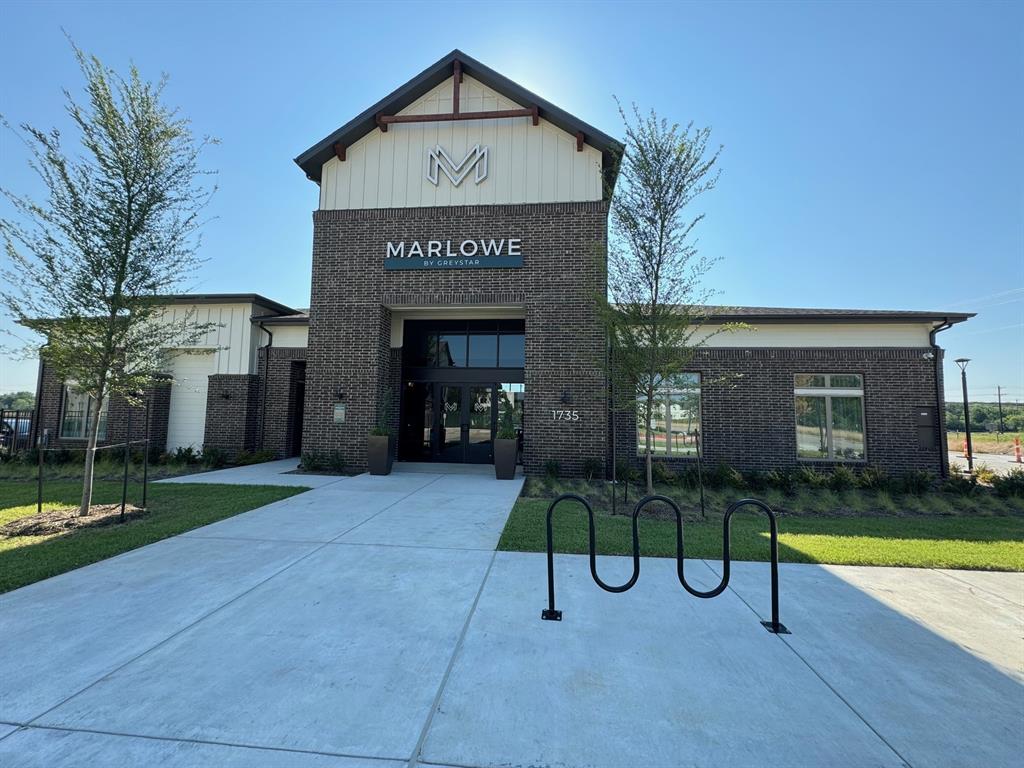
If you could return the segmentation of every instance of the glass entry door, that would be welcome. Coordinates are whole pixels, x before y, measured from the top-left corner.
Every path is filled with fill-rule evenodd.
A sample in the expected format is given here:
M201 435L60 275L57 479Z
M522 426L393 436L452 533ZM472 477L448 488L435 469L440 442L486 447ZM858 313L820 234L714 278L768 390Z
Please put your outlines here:
M474 385L466 388L469 394L467 419L468 423L465 446L467 463L493 463L493 436L494 426L493 419L494 387Z
M493 462L493 438L496 430L497 410L495 406L496 385L479 384L416 382L408 381L403 388L403 409L400 454L404 460L486 464Z
M436 453L439 461L460 463L465 461L465 452L463 430L463 391L465 387L461 385L437 384L440 391L440 403L442 404L438 434L438 443Z

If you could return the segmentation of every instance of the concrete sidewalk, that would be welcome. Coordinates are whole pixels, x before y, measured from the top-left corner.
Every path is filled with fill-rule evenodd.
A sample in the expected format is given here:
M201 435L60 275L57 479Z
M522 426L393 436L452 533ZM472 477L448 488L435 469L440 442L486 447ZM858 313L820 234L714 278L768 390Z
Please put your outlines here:
M522 481L499 482L484 474L448 474L444 469L336 479L314 490L0 597L0 766L392 766L421 764L467 766L951 766L1019 765L1022 741L1024 575L782 565L782 619L794 634L771 636L758 622L768 608L766 565L735 563L732 587L715 600L698 600L681 591L671 560L643 559L639 584L627 594L608 594L593 585L584 556L556 557L556 589L563 622L540 621L546 599L545 556L493 551ZM700 588L717 584L718 562L686 561L687 578ZM600 573L610 583L628 578L628 558L600 558Z
M339 475L321 475L305 473L293 473L299 466L298 458L289 458L244 466L199 472L164 479L156 482L165 483L210 483L225 484L302 486L312 488L318 488L338 482L346 478Z

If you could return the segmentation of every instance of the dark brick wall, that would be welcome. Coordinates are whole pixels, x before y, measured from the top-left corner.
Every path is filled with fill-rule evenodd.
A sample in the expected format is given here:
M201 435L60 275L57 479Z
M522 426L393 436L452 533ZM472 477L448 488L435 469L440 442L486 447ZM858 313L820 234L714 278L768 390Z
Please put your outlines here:
M299 406L297 399L301 390L300 379L305 376L307 348L283 347L264 347L260 349L259 366L261 379L260 388L259 434L257 442L263 449L273 451L279 458L298 455L302 437L295 428L293 416Z
M932 348L922 348L746 349L719 348L699 350L692 369L702 373L701 403L704 456L708 466L722 462L739 470L765 470L798 466L796 454L794 376L798 373L858 373L863 375L867 460L861 463L881 466L894 475L914 468L940 475L945 454L943 433L939 432L939 449L919 449L913 412L920 406L938 407L940 415L945 403L936 403L935 362L925 357ZM637 433L634 414L616 414L617 456L641 464L636 448ZM686 466L692 459L655 458L674 467ZM816 468L827 468L829 463L807 462Z
M38 435L49 429L50 445L54 447L81 447L86 442L82 439L68 439L60 437L60 426L62 418L64 383L44 361L40 366ZM145 432L144 419L146 410L142 407L131 407L124 398L114 397L109 400L106 433L103 440L98 441L98 446L124 442L127 436L129 408L131 411L131 440L142 440ZM171 384L169 380L153 384L145 393L150 403L150 442L152 447L162 450L166 446Z
M604 378L600 365L604 348L604 335L597 321L594 298L606 289L604 250L608 209L604 202L519 205L315 211L304 443L307 450L341 450L350 467L366 467L366 436L376 420L378 403L391 384L398 398L398 358L390 348L390 306L520 306L524 308L526 331L524 467L536 475L550 458L560 462L564 475L579 474L584 458L605 459L607 425ZM480 238L522 237L523 268L386 271L383 266L387 241ZM562 408L561 393L568 392L581 418L576 422L553 422L551 411ZM333 404L342 396L347 406L346 424L333 424ZM391 424L397 425L398 412L396 399Z
M257 427L259 384L259 377L251 374L213 374L208 377L208 388L203 449L217 449L233 454L241 450L254 451L257 445Z

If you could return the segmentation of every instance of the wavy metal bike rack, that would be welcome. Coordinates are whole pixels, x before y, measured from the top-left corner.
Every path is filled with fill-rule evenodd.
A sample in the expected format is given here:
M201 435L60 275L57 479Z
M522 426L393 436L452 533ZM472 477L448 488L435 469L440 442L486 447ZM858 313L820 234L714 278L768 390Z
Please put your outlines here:
M598 586L608 592L617 593L626 592L636 584L640 573L640 555L638 531L638 517L643 508L654 502L664 503L671 507L676 517L676 548L677 576L683 588L693 596L706 599L718 596L728 587L731 573L730 526L733 514L744 507L753 506L766 513L770 524L771 588L771 620L760 622L769 632L777 634L791 634L779 620L777 523L775 513L768 505L757 499L742 499L729 506L723 518L723 573L721 581L715 588L707 591L697 590L688 584L684 575L684 544L682 515L678 506L673 500L662 495L651 495L639 500L632 513L632 543L633 573L629 580L619 586L606 584L598 575L596 561L596 536L593 510L587 499L577 494L567 492L554 499L548 508L546 524L547 542L548 608L542 611L542 620L562 621L562 611L555 609L552 516L558 504L567 501L576 501L583 505L588 515L589 543L589 564L592 577Z

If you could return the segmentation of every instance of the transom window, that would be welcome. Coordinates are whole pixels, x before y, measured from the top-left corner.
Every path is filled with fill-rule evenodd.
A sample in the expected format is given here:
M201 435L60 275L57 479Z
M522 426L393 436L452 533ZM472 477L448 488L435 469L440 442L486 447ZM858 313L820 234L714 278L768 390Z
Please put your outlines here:
M679 457L696 456L701 432L700 407L701 383L699 373L681 373L661 382L656 390L653 408L651 436L651 456ZM638 455L647 455L647 434L643 420L643 403L638 401Z
M67 439L85 439L87 435L87 425L96 405L95 399L76 389L73 383L64 387L62 419L60 429L60 437ZM98 439L103 440L106 436L106 426L109 401L105 399L101 407L97 435Z
M406 321L404 326L403 361L407 367L432 368L525 368L525 341L524 322L519 320L422 321Z
M863 461L866 457L864 420L863 381L861 374L796 374L794 381L797 457L804 460Z

